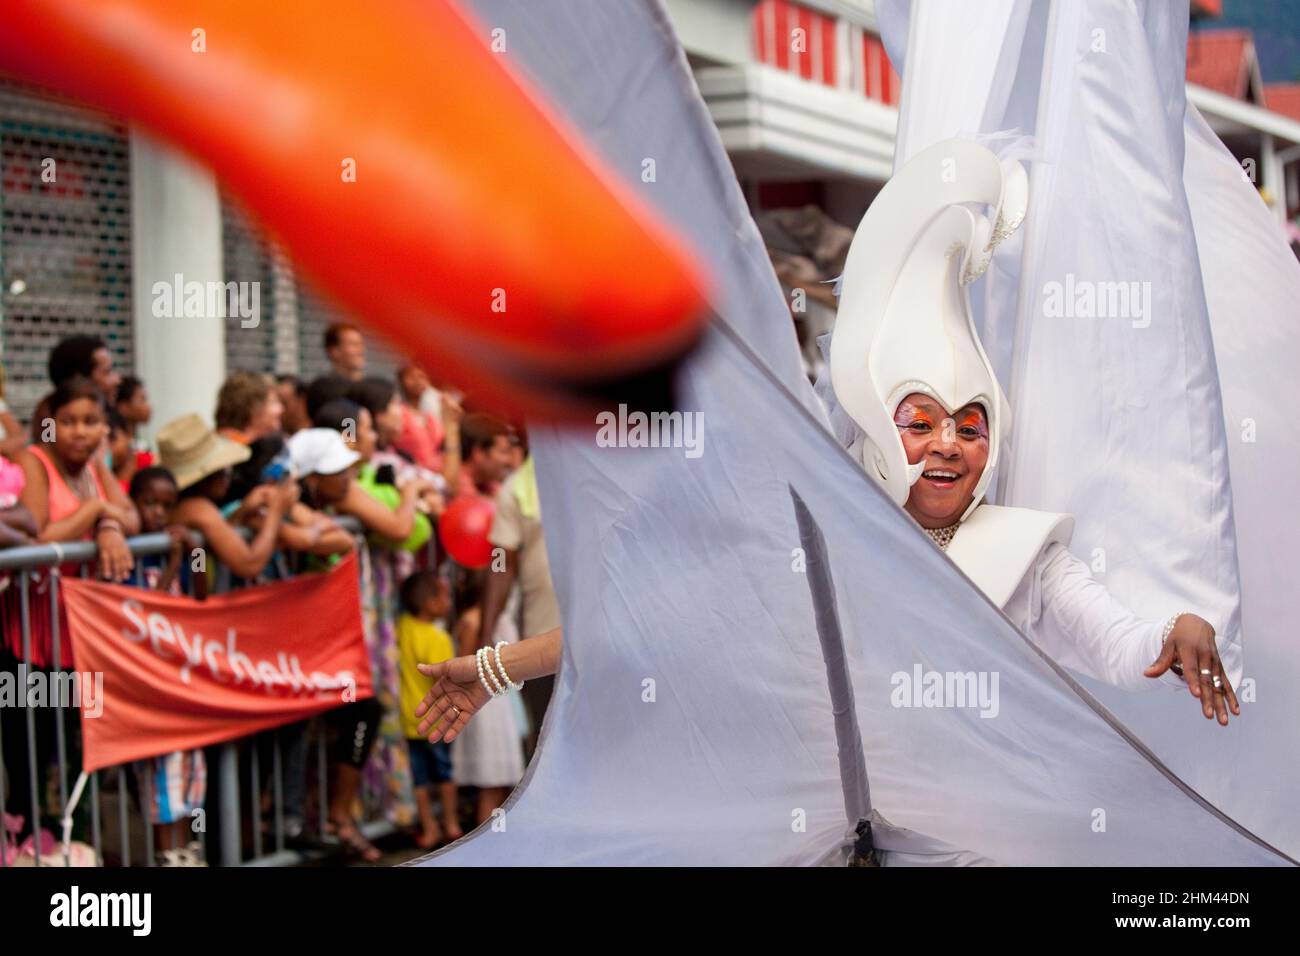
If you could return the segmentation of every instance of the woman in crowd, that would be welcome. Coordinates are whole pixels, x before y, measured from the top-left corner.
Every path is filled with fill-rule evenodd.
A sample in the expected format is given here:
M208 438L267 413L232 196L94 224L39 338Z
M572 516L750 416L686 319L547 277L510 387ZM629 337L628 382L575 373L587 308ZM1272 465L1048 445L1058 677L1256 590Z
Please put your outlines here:
M356 473L345 498L335 505L337 511L355 516L368 531L369 547L362 552L363 572L372 585L363 592L363 619L373 667L373 682L383 715L376 755L367 768L368 781L384 795L385 810L394 824L405 827L415 821L416 809L408 749L399 711L400 679L399 647L395 624L399 611L399 585L416 567L416 554L422 555L433 532L429 514L441 511L441 500L431 482L412 473L400 478L392 465L374 466L378 437L369 409L347 399L335 399L318 409L315 423L338 430L360 458ZM371 387L368 396L388 422L388 406L393 392Z
M441 395L432 387L427 375L421 367L411 364L400 369L398 375L401 402L400 406L401 422L398 436L395 442L397 448L421 466L435 472L440 471L442 466L442 446L444 435Z
M17 455L22 474L18 502L32 520L24 529L41 542L93 541L99 548L99 575L114 581L125 581L134 564L125 538L138 530L138 514L98 455L106 434L106 404L99 386L89 378L75 375L65 379L42 403L50 420L40 429L49 441L31 445ZM51 576L79 574L80 566L71 562L49 572L29 571L24 587L15 582L0 593L0 616L4 633L3 671L14 674L19 660L31 668L76 668L61 599L56 633L48 596ZM21 816L30 830L40 828L41 806L31 807L31 768L36 768L38 801L47 791L45 773L55 746L57 721L66 721L64 739L73 747L66 766L73 767L79 762L75 709L41 708L36 717L36 754L30 754L23 720L5 720L3 748L9 793L8 812ZM25 590L29 599L24 609L22 597ZM17 476L9 472L10 488ZM25 640L22 624L29 626Z
M352 855L367 862L376 862L382 854L362 833L353 815L353 809L360 787L362 776L384 718L378 683L371 675L378 696L350 702L327 713L326 721L334 729L336 740L333 763L333 783L324 831L339 841ZM301 482L303 499L311 506L323 510L337 510L357 492L352 473L361 456L344 442L338 431L326 428L308 428L295 433L287 442L293 467ZM366 615L366 635L374 663L374 622ZM361 556L365 561L367 553L363 548Z
M221 387L214 416L218 436L243 445L280 432L284 408L274 379L268 375L248 372L236 372L228 377Z
M75 375L59 385L43 403L51 418L48 442L32 444L20 455L19 462L24 471L25 485L21 499L34 517L40 541L55 542L93 538L99 548L101 574L112 581L125 580L134 564L125 538L139 529L138 515L117 481L96 454L107 437L107 410L103 394L94 380Z
M291 483L260 485L243 498L242 508L247 514L258 513L262 521L250 543L223 517L218 505L229 490L232 466L249 459L250 449L217 435L194 413L168 423L157 433L161 465L174 476L180 497L172 515L172 522L202 534L208 550L237 576L251 580L259 576L274 553L282 520L298 497L297 488Z
M426 482L438 491L423 494L418 505L420 512L437 517L442 512L444 501L441 492L447 487L442 476L417 463L396 447L395 442L401 431L402 423L402 403L396 386L387 379L368 378L354 383L347 397L363 407L373 425L373 444L362 450L364 460L362 485L370 486L369 476L382 475L380 483L401 486L415 479Z
M276 434L254 440L249 446L250 458L233 467L231 482L221 506L222 515L232 523L258 530L263 519L259 509L244 507L244 500L259 487L269 485L274 486L293 481L291 459L285 438ZM299 500L293 503L280 526L276 545L279 551L327 558L348 553L353 548L352 536L331 517Z
M459 479L461 439L460 426L464 415L459 392L434 389L425 371L419 365L409 364L398 372L401 420L398 434L393 443L395 449L430 471L442 475L448 488L455 488Z
M279 526L272 560L268 562L267 571L282 575L318 567L350 552L353 547L353 536L329 516L299 500L293 502ZM293 466L286 440L278 434L252 440L248 448L249 458L233 467L230 484L220 509L223 516L232 524L259 532L266 519L254 493L257 489L294 483ZM286 840L295 843L301 841L304 832L308 730L308 722L296 722L259 735L256 744L264 759L261 765L265 774L273 765L273 741L279 740L283 762L283 821ZM263 811L270 811L269 794L265 792Z
M314 417L314 426L329 428L341 434L346 443L360 457L355 481L350 483L345 498L332 504L336 513L353 515L375 538L409 552L418 551L430 538L432 526L421 504L422 500L429 509L436 503L436 490L430 481L417 478L396 485L396 475L383 474L369 460L377 451L378 439L370 413L366 408L349 399L334 399L321 407Z

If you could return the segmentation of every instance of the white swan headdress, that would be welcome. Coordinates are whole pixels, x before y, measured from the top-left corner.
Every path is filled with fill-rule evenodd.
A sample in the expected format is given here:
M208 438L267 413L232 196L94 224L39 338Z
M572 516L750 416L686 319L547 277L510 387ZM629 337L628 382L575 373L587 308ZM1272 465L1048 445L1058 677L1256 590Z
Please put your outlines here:
M1002 445L1010 431L1010 410L973 325L967 286L986 270L996 245L1016 230L1024 218L1028 197L1028 177L1018 161L1000 162L989 149L967 140L953 139L935 144L906 163L882 189L862 219L848 252L841 282L837 317L830 345L830 378L837 402L864 431L863 465L901 507L925 464L909 465L893 414L908 393L925 393L952 412L969 403L981 403L989 423L989 458L963 520L974 510L988 486Z

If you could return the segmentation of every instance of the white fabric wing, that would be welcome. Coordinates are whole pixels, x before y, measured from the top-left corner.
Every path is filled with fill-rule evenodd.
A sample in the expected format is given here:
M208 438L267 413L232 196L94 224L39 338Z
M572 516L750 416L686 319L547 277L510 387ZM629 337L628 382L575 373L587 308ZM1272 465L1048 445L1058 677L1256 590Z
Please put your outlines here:
M858 818L871 812L887 863L950 863L979 858L1010 864L1266 864L1286 861L1183 787L1015 629L849 458L830 433L805 381L780 290L729 163L660 4L632 0L536 5L474 0L482 20L507 29L511 52L589 141L683 232L712 267L720 318L681 373L680 410L701 424L695 447L599 447L591 428L536 430L535 443L549 554L565 626L564 659L536 758L500 818L421 864L808 864L841 859ZM638 182L643 157L657 158L657 183Z

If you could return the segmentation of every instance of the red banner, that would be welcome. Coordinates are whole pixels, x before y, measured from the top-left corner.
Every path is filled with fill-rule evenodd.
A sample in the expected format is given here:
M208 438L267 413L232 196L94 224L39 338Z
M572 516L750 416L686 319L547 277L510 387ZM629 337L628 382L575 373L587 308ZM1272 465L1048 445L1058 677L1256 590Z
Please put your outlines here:
M298 720L372 694L369 658L364 641L356 558L351 556L329 572L232 592L201 601L130 587L65 577L63 592L79 672L103 675L103 706L98 717L83 709L83 769L89 771L145 757L205 746Z

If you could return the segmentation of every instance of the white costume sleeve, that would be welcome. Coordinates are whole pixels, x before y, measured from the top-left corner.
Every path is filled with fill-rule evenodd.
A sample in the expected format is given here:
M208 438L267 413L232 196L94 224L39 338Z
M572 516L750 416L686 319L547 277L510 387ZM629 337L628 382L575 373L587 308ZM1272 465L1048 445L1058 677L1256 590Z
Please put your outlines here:
M1165 619L1141 619L1112 596L1091 574L1089 568L1059 543L1052 542L1037 558L1007 606L1008 613L1045 652L1058 662L1081 673L1129 690L1149 689L1158 682L1186 687L1180 678L1168 671L1157 681L1143 676L1143 671L1159 656Z

